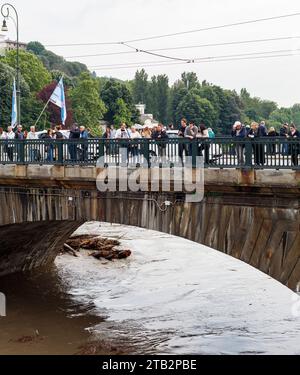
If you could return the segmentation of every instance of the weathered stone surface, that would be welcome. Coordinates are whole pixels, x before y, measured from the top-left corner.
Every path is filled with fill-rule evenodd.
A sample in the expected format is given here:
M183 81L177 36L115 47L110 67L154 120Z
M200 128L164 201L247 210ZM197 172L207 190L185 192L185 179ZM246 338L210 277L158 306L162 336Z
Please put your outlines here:
M9 177L15 177L15 165L0 165L0 178Z
M255 173L255 184L261 186L286 186L284 187L293 186L297 186L296 174L295 171L291 170L256 170Z
M43 166L37 165L28 165L27 168L27 176L29 179L33 178L46 179L50 179L52 176L52 172L53 166L49 165L41 165Z

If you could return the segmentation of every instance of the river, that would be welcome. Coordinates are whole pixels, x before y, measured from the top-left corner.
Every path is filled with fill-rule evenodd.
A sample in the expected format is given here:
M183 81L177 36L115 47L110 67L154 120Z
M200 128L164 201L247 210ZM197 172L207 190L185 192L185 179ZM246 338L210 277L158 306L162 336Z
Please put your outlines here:
M7 317L0 317L0 354L299 354L298 344L300 339L300 317L296 316L297 295L266 275L239 261L201 245L183 239L152 231L131 227L101 223L87 223L78 230L78 234L97 234L107 237L120 239L124 247L132 250L133 254L129 259L110 262L97 260L82 252L78 258L67 255L58 256L52 267L24 275L11 275L0 280L0 291L7 297Z

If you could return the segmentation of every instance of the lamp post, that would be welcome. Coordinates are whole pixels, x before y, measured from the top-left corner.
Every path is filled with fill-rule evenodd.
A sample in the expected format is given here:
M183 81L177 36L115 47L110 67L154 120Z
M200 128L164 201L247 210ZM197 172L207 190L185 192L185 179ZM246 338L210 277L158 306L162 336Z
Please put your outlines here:
M21 124L21 105L20 107L21 101L20 79L19 51L19 20L18 13L15 7L8 3L6 3L1 6L1 13L4 18L3 20L2 29L0 29L4 32L8 32L7 21L8 18L12 18L14 22L16 27L17 37L17 47L16 68L17 75L16 79L16 83L17 103L17 124ZM13 19L10 15L10 9L11 9L15 12L16 20Z

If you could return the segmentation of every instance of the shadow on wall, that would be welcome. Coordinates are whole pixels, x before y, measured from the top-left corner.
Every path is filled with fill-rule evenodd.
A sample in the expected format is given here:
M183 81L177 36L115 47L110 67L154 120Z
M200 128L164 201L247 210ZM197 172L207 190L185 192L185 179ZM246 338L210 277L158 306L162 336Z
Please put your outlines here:
M24 271L29 271L37 267L45 266L53 262L65 242L77 228L84 223L80 221L45 221L38 222L15 224L0 226L0 277L12 273Z

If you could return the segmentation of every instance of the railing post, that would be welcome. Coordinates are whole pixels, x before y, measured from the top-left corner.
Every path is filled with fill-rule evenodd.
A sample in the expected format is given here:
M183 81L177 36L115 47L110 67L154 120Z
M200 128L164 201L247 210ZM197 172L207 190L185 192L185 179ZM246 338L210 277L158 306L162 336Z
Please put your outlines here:
M99 158L103 158L105 154L104 149L104 140L100 138L99 141ZM111 140L107 140L109 143L109 149L112 145L112 144Z
M57 160L58 164L63 164L63 158L64 160L63 156L64 142L63 140L58 140L56 144L57 148Z
M143 142L143 147L142 145L143 150L143 154L144 158L145 159L148 166L149 168L150 166L150 140L148 139L144 139Z
M245 166L247 169L251 169L253 167L252 158L252 141L250 140L245 140Z
M197 164L197 157L198 151L197 153L198 146L197 148L198 143L196 139L193 139L192 142L192 167L195 168L196 168Z
M24 164L25 162L25 140L20 140L18 141L17 142L17 159L20 164Z

